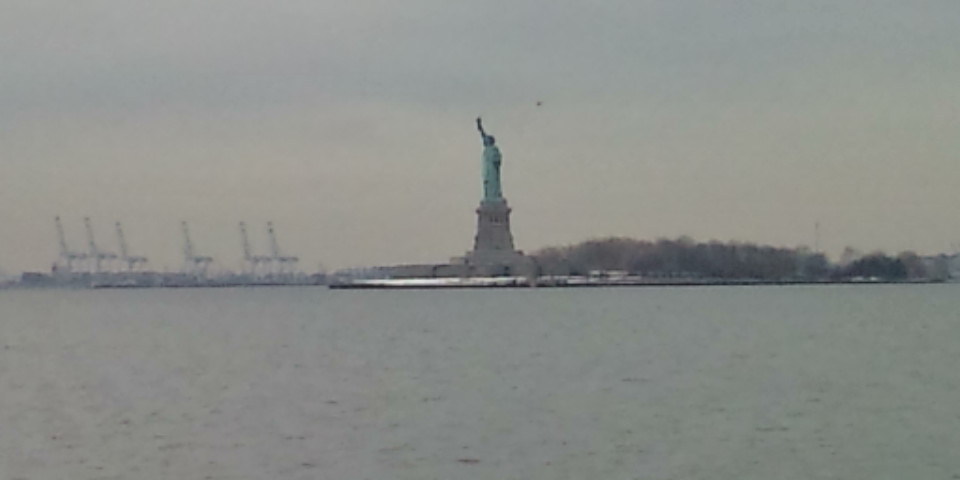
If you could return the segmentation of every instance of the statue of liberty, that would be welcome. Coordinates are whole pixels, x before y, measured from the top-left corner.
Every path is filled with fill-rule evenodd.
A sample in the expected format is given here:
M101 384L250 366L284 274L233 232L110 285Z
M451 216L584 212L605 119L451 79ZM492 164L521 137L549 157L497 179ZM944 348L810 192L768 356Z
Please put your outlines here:
M499 148L495 145L495 138L484 131L480 116L477 119L477 126L482 138L484 147L482 157L482 169L484 194L483 201L498 201L503 199L500 174L502 158Z

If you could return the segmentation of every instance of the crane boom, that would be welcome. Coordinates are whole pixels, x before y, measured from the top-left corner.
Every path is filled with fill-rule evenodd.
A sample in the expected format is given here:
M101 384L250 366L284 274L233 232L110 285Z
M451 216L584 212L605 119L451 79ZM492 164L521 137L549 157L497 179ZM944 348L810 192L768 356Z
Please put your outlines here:
M67 272L73 272L74 262L80 260L85 260L89 258L88 254L82 253L74 252L69 249L60 216L55 216L55 224L57 233L61 259L65 267Z
M239 221L239 228L244 258L246 261L251 262L253 259L249 240L246 225L244 221Z
M271 249L271 253L274 259L279 259L281 256L280 251L275 232L272 222L267 222L267 230L270 242Z
M115 225L121 257L125 262L130 258L127 244L123 230L120 222L116 222Z
M182 221L181 224L184 241L183 252L186 261L191 262L194 257L194 252L192 243L190 238L189 229L188 225L186 221Z
M61 256L65 258L70 258L70 252L67 243L64 230L59 216L55 216L55 224L58 237L59 244Z
M188 225L186 221L182 221L181 224L184 241L184 245L183 250L185 271L193 275L206 276L209 265L213 262L213 258L208 256L196 256L191 238Z
M282 254L276 236L275 230L272 222L267 222L267 231L271 248L271 255L268 259L277 269L276 273L278 273L282 275L291 273L299 259L294 256L286 256Z
M137 256L131 255L128 246L121 223L118 220L115 225L118 242L121 254L120 257L121 261L127 264L127 270L132 272L139 266L145 265L149 260L143 256Z
M94 259L94 269L95 273L101 273L101 263L102 257L96 245L90 218L88 217L84 217L84 222L88 244L90 258Z

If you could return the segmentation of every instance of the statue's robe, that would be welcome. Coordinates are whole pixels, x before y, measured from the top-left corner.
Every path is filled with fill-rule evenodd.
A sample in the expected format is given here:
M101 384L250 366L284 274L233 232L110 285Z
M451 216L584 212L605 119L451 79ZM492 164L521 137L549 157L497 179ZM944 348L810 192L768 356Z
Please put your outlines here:
M484 146L482 158L482 166L484 193L484 200L498 200L502 199L502 191L500 173L502 157L498 147L494 144Z

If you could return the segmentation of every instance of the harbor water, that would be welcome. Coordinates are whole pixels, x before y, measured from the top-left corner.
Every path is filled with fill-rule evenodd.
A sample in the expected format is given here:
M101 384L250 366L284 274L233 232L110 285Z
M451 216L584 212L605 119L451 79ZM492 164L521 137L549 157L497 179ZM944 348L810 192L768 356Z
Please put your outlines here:
M451 290L447 291L332 291L317 287L111 290L0 290L0 478L12 480L85 479L309 480L322 479L732 479L960 479L960 284L886 285Z

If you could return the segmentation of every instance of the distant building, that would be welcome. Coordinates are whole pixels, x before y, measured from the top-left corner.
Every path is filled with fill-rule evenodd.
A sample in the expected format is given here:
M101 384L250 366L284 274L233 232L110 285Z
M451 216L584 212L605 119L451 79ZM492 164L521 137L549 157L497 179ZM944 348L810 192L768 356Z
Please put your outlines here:
M923 257L922 260L927 279L938 281L960 281L960 255L956 254L951 255L943 254L938 255Z
M960 254L954 254L946 257L947 265L948 277L954 281L960 281Z

